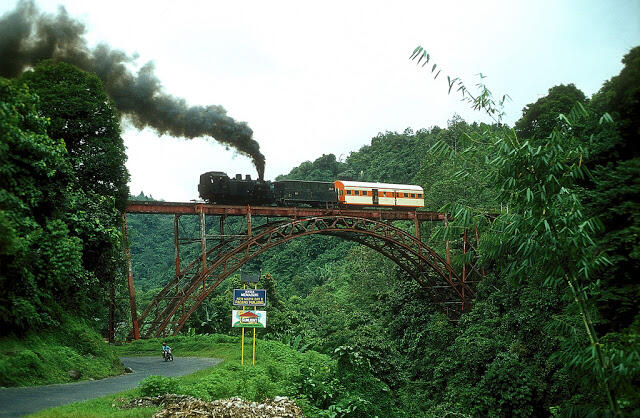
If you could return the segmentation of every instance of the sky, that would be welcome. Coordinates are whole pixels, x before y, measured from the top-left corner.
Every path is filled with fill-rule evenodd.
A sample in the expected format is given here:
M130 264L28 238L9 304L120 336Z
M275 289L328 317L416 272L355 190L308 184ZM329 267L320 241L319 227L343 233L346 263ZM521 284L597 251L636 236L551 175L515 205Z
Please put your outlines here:
M445 126L455 113L470 121L489 121L485 116L469 109L455 94L447 95L446 75L461 77L469 87L474 85L480 72L488 78L483 79L495 95L509 94L504 121L511 125L519 118L523 107L544 96L553 85L573 83L589 97L622 68L621 59L632 47L640 45L640 0L438 1L334 1L312 2L290 1L248 1L236 2L208 0L181 2L166 0L140 1L35 0L43 11L55 13L59 5L87 26L86 38L91 46L104 42L129 54L138 54L135 69L152 60L165 92L185 99L189 105L222 105L235 120L248 122L266 158L265 180L286 173L303 162L331 153L341 160L370 142L380 132ZM211 171L258 175L250 160L208 138L184 139L157 135L152 129L137 130L124 122L122 134L127 150L131 195L143 193L167 201L187 201L198 198L197 185L200 173ZM408 58L417 45L424 46L443 73L434 81L429 67L419 68ZM16 1L0 0L0 15L15 8Z

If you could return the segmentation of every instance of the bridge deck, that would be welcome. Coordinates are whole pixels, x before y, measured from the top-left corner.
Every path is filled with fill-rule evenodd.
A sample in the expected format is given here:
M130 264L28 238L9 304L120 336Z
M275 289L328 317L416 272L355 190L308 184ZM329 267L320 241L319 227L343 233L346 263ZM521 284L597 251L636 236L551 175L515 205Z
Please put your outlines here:
M171 214L188 214L197 215L201 213L208 215L245 216L249 213L253 216L288 217L293 218L302 218L322 216L346 216L359 217L378 220L415 220L421 221L436 220L444 220L446 215L439 212L404 210L358 209L340 209L296 208L261 206L235 206L207 204L203 202L169 202L147 201L127 201L126 213Z

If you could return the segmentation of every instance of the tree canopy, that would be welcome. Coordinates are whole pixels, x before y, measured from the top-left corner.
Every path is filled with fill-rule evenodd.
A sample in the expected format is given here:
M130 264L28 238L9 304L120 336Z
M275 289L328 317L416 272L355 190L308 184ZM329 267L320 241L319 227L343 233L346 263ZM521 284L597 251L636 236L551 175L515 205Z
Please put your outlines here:
M126 157L121 137L117 112L108 99L97 77L67 64L47 62L40 64L19 79L2 81L2 132L0 145L2 178L0 182L0 216L3 233L1 286L3 332L25 332L35 326L56 325L65 311L93 317L104 317L109 286L122 271L120 212L126 202L128 173L124 164Z

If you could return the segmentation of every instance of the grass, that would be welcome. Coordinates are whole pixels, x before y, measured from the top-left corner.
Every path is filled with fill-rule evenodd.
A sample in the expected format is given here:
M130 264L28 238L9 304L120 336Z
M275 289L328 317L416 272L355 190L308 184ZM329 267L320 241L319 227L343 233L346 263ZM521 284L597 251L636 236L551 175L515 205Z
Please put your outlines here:
M84 321L67 317L61 326L53 329L37 333L30 333L22 337L10 336L0 338L0 386L29 386L58 383L66 383L74 380L68 375L69 370L78 370L81 374L80 379L84 380L89 378L98 379L123 373L124 369L117 355L107 343L88 325Z
M139 396L139 388L87 401L74 403L59 407L47 409L27 416L30 417L65 417L90 418L113 417L129 417L144 418L151 417L161 408L157 407L147 407L121 410L113 405L118 405L124 399L130 399Z
M245 339L245 365L241 365L240 337L222 335L187 336L169 337L162 339L140 340L114 347L119 356L146 355L160 356L161 344L164 340L171 347L177 362L182 357L192 356L220 358L224 361L217 366L178 378L148 378L136 389L92 400L44 410L32 417L68 417L117 417L124 416L145 417L152 416L159 408L142 408L123 410L117 409L118 399L129 399L141 396L144 389L149 393L149 388L176 387L178 394L190 395L207 401L237 396L246 400L259 401L277 396L287 396L294 399L299 396L298 388L302 379L301 368L306 367L325 368L334 367L335 363L327 356L312 351L301 353L279 342L264 340L256 340L256 366L251 366L251 338ZM308 415L313 416L313 412L303 400L299 400L299 404ZM161 385L163 380L171 385Z

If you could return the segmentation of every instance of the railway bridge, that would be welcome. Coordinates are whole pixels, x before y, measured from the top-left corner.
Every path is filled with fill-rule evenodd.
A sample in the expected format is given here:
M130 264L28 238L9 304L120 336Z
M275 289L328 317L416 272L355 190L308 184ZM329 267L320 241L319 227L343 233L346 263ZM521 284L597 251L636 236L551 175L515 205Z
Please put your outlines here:
M125 254L128 264L128 279L131 313L133 326L129 337L134 339L176 335L202 302L215 290L218 285L248 261L274 247L299 237L318 234L335 236L365 245L388 257L427 290L433 302L441 307L453 319L463 311L468 310L474 294L472 286L480 272L470 263L464 264L460 273L452 268L448 241L443 258L421 240L420 231L421 223L427 221L448 222L446 213L404 210L330 209L215 205L193 202L129 201L123 219L123 233L125 240ZM161 214L174 215L175 274L138 317L137 313L129 248L126 213ZM179 236L179 217L191 215L200 217L200 236L195 238L200 244L199 256L184 266L181 256L181 244L195 240ZM240 233L225 231L226 217L243 217L246 221L246 229ZM465 231L461 236L463 253L469 252L477 241L477 230L473 241ZM399 220L413 221L413 235L392 224ZM216 234L207 233L206 216L218 218ZM113 336L113 319L109 329Z

